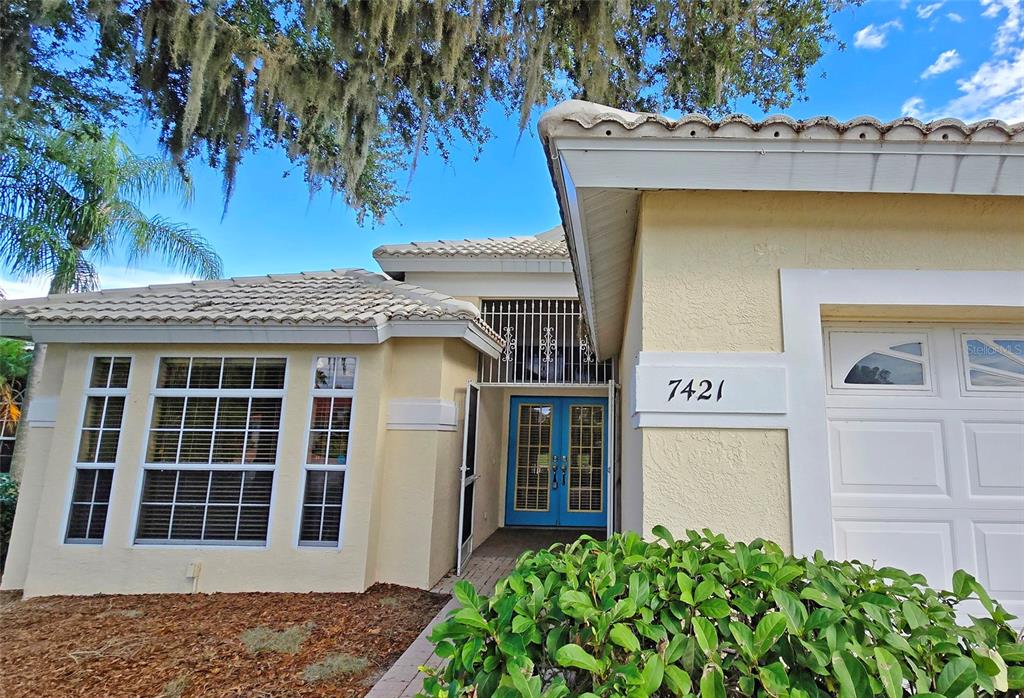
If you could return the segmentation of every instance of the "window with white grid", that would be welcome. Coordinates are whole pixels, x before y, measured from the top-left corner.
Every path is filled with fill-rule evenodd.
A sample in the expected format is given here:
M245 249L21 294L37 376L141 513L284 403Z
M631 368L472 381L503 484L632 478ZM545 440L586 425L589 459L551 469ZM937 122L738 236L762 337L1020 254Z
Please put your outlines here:
M109 468L77 468L65 538L65 543L80 543L99 544L103 541L114 471Z
M112 464L116 463L121 427L127 395L128 380L131 367L131 357L102 356L93 358L86 394L86 401L77 455L77 464Z
M160 362L154 394L146 454L146 467L136 535L136 543L180 543L257 544L266 542L283 403L286 362L284 358L242 357L163 357Z
M307 466L299 536L299 544L305 546L334 546L340 543L343 499L350 440L356 364L356 358L343 356L322 356L317 358L314 369L312 404L306 462Z

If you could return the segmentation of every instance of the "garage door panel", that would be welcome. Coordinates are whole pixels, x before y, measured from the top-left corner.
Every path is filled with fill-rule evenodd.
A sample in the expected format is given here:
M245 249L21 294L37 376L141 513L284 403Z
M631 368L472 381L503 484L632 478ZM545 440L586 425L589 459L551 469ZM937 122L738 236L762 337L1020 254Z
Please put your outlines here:
M953 534L954 526L952 520L926 521L907 521L887 519L860 520L852 519L835 521L835 539L837 553L841 559L849 559L884 566L895 566L913 573L924 574L930 585L938 587L948 586L956 567L954 556Z
M942 422L901 422L858 420L854 421L833 421L831 425L833 452L833 484L835 493L883 494L888 495L943 495L948 493L949 486L945 463Z
M1009 422L965 422L963 426L965 435L968 467L970 476L971 494L978 496L1015 496L1024 498L1024 424Z
M978 578L994 597L1002 601L1017 600L1024 600L1024 522L974 521L973 526L978 562Z
M837 556L923 573L933 587L949 588L954 570L963 569L974 575L1012 614L1024 615L1024 388L970 384L966 370L981 362L990 373L1011 361L1019 363L1024 376L1024 336L1022 328L958 329L951 326L903 328L861 325L856 328L827 328L826 349L833 333L868 332L878 346L898 351L886 342L901 339L908 331L928 333L926 362L933 379L930 389L897 384L847 387L831 382L827 395L832 515ZM964 603L960 612L981 612L977 604ZM970 339L987 342L987 349L968 344Z

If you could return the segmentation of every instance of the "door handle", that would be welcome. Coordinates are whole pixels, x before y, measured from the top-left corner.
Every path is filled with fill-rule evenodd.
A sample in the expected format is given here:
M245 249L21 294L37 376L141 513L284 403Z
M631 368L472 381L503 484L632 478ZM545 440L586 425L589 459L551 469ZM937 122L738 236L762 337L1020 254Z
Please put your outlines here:
M552 456L552 463L553 467L551 468L552 476L552 485L551 483L552 490L556 490L558 487L558 456Z
M562 485L564 486L566 485L566 481L568 465L568 459L566 455L561 456L562 464Z

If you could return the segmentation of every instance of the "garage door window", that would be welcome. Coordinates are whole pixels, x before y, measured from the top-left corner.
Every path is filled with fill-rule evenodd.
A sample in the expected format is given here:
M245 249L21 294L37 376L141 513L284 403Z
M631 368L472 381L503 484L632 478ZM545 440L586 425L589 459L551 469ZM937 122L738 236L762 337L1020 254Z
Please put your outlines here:
M927 344L927 336L897 332L875 332L833 331L828 333L831 381L832 389L857 391L864 390L893 389L930 390Z
M965 368L967 389L979 391L1019 391L1024 390L1024 337L1009 337L994 335L981 335L963 334L962 340L963 364Z

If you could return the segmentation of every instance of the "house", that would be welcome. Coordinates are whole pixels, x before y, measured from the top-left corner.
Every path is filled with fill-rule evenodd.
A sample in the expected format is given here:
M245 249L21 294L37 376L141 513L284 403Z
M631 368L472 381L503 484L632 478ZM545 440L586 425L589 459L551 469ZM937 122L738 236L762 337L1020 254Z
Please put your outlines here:
M1024 125L997 122L751 119L666 118L573 101L549 110L539 125L564 226L538 236L388 245L373 255L384 274L353 270L215 281L6 302L0 309L0 333L45 344L44 367L28 406L23 487L3 588L24 588L27 594L217 590L361 590L378 580L427 588L501 526L564 526L595 531L710 528L737 539L770 538L796 553L874 560L919 571L941 587L958 567L970 570L1013 611L1024 612Z

